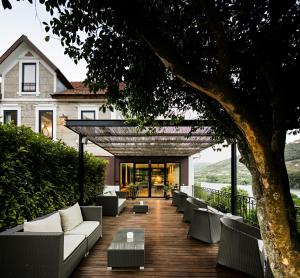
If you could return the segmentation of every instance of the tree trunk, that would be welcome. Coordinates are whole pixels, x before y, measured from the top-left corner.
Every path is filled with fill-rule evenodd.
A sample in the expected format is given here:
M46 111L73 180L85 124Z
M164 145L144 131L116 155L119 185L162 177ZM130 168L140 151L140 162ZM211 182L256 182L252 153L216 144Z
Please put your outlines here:
M296 224L296 213L290 192L288 177L284 160L284 146L275 152L270 152L263 158L255 157L256 153L253 154L250 150L256 147L252 146L245 147L245 144L240 144L239 147L242 157L243 162L245 163L252 175L252 184L254 196L257 202L257 215L266 252L272 271L275 277L300 277L300 239ZM258 161L263 161L265 171L260 171L257 169L262 169L262 164L258 165ZM263 148L266 150L272 150L270 145Z

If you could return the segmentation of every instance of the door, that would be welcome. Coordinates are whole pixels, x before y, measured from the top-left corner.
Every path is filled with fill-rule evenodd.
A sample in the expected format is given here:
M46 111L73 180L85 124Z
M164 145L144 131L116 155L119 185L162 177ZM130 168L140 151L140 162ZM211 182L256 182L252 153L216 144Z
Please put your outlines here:
M149 197L149 190L150 186L149 179L149 173L150 169L149 168L149 164L137 164L139 163L135 164L135 183L138 187L139 191L138 196L141 197Z

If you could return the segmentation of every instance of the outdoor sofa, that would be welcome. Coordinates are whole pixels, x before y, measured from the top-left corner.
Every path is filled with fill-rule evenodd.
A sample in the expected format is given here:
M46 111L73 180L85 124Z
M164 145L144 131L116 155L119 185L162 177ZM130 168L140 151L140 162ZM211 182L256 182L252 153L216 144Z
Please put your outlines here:
M82 259L87 255L89 251L99 239L102 235L102 208L95 206L83 206L75 205L67 209L52 213L0 233L0 269L1 277L12 278L36 278L40 277L47 278L64 278L69 277Z
M103 214L105 216L118 216L125 207L126 205L127 192L115 191L108 191L102 195L96 197L95 200L96 205L102 206Z

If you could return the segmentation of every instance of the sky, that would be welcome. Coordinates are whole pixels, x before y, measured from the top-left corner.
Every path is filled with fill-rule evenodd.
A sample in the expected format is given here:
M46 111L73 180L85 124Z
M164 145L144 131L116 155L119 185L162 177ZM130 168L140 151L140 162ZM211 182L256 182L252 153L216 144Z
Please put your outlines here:
M2 3L0 5L0 56L4 53L20 36L24 34L55 64L70 81L84 81L86 74L86 65L85 61L81 61L76 65L68 56L64 54L64 48L62 47L59 39L51 37L49 42L45 42L46 33L42 24L43 21L49 22L51 18L50 14L46 11L44 6L37 1L36 4L31 4L27 1L22 1L18 2L13 0L11 3L13 7L11 10L3 10Z
M31 4L27 1L11 1L13 8L10 10L3 10L1 3L0 6L0 56L4 53L20 36L24 34L53 62L70 81L84 81L86 74L86 65L85 61L81 61L76 65L68 56L64 54L64 48L62 47L58 38L51 37L49 42L45 42L46 33L42 24L43 21L49 22L51 18L50 14L46 12L45 8L37 0L35 4ZM197 161L212 163L230 158L230 148L223 148L221 152L213 151L212 147L201 152ZM295 140L300 139L300 135L296 136L287 135L287 143Z

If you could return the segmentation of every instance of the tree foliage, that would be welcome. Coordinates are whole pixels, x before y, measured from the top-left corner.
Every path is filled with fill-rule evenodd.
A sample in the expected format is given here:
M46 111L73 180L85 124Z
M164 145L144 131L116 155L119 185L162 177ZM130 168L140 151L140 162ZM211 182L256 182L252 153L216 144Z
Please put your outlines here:
M236 101L248 102L247 110L265 130L272 134L272 118L275 112L282 112L285 129L299 128L300 111L296 93L299 64L299 5L296 1L288 1L278 4L274 1L215 1L215 5L210 1L127 1L121 4L110 1L69 1L60 1L65 6L59 5L59 16L49 21L53 33L59 36L69 55L75 60L84 59L88 62L87 82L95 92L101 87L108 87L109 104L116 104L118 109L130 116L137 116L147 121L159 115L174 116L173 106L183 111L190 108L201 113L204 118L222 119L221 132L227 124L233 127L224 110L214 99L201 95L197 91L175 77L176 73L167 68L157 59L156 54L147 43L147 38L141 39L145 32L148 37L155 35L169 52L183 68L177 71L189 70L190 78L202 78L203 87L226 88L233 91ZM58 6L56 1L45 1L46 7L51 12ZM276 107L275 97L281 100L281 107ZM120 89L119 82L125 82L126 86ZM232 135L236 135L236 131L225 130ZM282 88L283 93L277 92Z

